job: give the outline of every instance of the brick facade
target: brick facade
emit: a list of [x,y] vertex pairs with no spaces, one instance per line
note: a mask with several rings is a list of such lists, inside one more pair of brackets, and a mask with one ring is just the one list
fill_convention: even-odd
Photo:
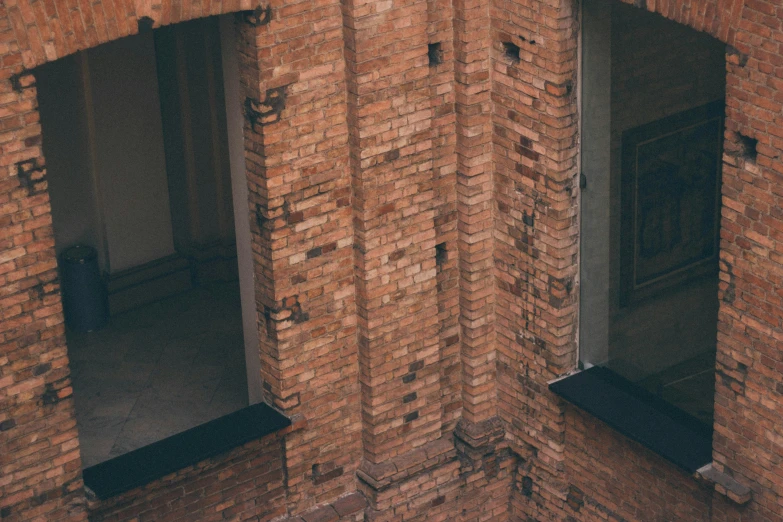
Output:
[[[751,502],[739,506],[711,484],[691,477],[548,392],[546,383],[575,369],[577,348],[579,227],[578,3],[567,0],[308,0],[304,1],[4,0],[0,5],[0,505],[2,521],[177,520],[444,520],[783,520],[783,299],[783,204],[783,9],[771,0],[654,0],[627,2],[708,34],[727,45],[726,122],[721,230],[721,277],[713,465],[753,491]],[[266,402],[298,420],[296,426],[107,501],[89,500],[83,486],[62,313],[34,75],[35,66],[139,31],[209,15],[235,14],[245,117],[245,153],[254,259],[262,381]]]

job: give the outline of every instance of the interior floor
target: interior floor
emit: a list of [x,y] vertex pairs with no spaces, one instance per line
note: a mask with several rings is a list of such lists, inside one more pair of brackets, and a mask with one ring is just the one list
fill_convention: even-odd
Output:
[[708,426],[713,426],[714,410],[715,364],[716,351],[713,347],[691,358],[639,379],[631,377],[636,374],[627,361],[617,359],[609,362],[607,366],[611,369],[692,416]]
[[655,297],[631,305],[618,311],[612,318],[609,352],[609,367],[627,379],[640,385],[705,423],[712,425],[714,401],[714,378],[716,349],[718,301],[718,277],[709,275],[668,290]]
[[87,333],[66,332],[83,464],[88,467],[235,411],[248,405],[239,287],[237,282],[202,285],[187,292],[113,316],[109,326],[99,331]]
[[660,396],[665,400],[711,427],[713,425],[715,376],[715,351],[711,350],[653,375],[643,380],[639,384],[650,391]]

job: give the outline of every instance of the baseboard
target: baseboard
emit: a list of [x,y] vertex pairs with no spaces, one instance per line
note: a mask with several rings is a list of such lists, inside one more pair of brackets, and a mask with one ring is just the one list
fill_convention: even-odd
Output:
[[196,283],[221,282],[238,280],[238,270],[235,243],[214,242],[206,245],[192,245],[182,252],[190,261]]
[[110,315],[114,315],[188,290],[192,288],[192,279],[190,262],[182,256],[176,254],[110,275],[108,283]]

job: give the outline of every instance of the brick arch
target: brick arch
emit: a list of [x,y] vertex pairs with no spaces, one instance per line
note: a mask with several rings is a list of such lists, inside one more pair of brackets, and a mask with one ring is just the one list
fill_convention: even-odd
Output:
[[654,13],[660,14],[666,18],[701,32],[705,32],[724,43],[732,45],[745,0],[620,0],[623,2]]
[[64,1],[46,3],[34,0],[19,0],[14,4],[8,1],[7,14],[16,41],[19,58],[14,59],[26,70],[85,49],[154,28],[204,17],[254,9],[258,4],[257,0],[214,0],[210,2],[184,2],[180,0],[131,0],[124,2],[106,0],[70,6]]

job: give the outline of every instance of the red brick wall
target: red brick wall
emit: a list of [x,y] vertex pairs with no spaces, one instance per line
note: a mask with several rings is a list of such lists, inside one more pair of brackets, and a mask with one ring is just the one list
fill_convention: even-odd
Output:
[[288,415],[303,414],[309,427],[285,438],[290,507],[294,513],[353,490],[360,446],[359,392],[356,329],[350,172],[348,165],[348,135],[342,17],[339,2],[333,0],[273,2],[271,22],[245,34],[241,52],[257,74],[241,78],[250,98],[251,111],[265,112],[273,98],[283,99],[280,113],[246,119],[245,127],[252,236],[254,247],[263,386],[269,403]]
[[[780,161],[783,132],[781,125],[781,53],[779,43],[783,37],[783,25],[779,3],[746,0],[739,16],[734,18],[735,38],[727,41],[734,47],[728,52],[727,97],[727,128],[723,175],[723,218],[721,224],[721,304],[719,319],[714,456],[715,463],[753,490],[754,500],[743,516],[754,520],[780,519],[783,508],[783,482],[779,472],[783,451],[780,406],[783,396],[783,340],[781,325],[783,304],[779,291],[783,274],[781,251],[783,224],[780,213],[783,165]],[[756,162],[744,158],[738,150],[737,132],[758,140]]]
[[262,520],[268,520],[286,514],[286,495],[284,477],[283,436],[271,435],[260,440],[249,443],[226,454],[184,469],[143,486],[101,502],[89,502],[89,520],[93,522],[135,520],[139,522],[152,521]]
[[[714,458],[718,467],[753,489],[754,501],[741,509],[547,392],[546,382],[573,369],[576,364],[578,229],[577,3],[563,0],[492,0],[274,1],[269,24],[239,23],[240,68],[246,100],[245,143],[255,261],[263,386],[267,400],[288,415],[301,415],[308,425],[283,437],[278,453],[264,440],[202,465],[199,479],[173,478],[92,509],[124,519],[137,509],[171,509],[158,519],[175,518],[167,496],[188,482],[208,509],[251,509],[246,489],[221,488],[212,477],[232,468],[276,499],[261,519],[280,513],[299,515],[359,488],[367,497],[367,520],[656,519],[776,520],[781,512],[781,339],[781,183],[781,13],[775,4],[758,0],[649,1],[643,6],[728,43],[727,122]],[[0,515],[11,520],[84,520],[86,516],[56,274],[44,163],[32,75],[22,73],[46,61],[135,32],[145,15],[157,26],[205,15],[256,8],[252,2],[83,2],[7,0],[0,5],[0,237]],[[429,66],[426,44],[441,42],[443,64]],[[748,159],[737,133],[758,140],[756,160]],[[503,42],[519,47],[519,60],[509,57]],[[284,495],[279,490],[278,464],[282,464]]]
[[[574,178],[559,186],[554,178],[559,172],[577,173],[572,158],[577,149],[568,130],[573,121],[575,99],[560,107],[552,96],[568,93],[567,81],[575,81],[575,36],[557,40],[572,28],[571,4],[536,2],[514,11],[524,19],[513,24],[528,29],[543,47],[527,55],[524,41],[520,63],[507,75],[521,78],[501,110],[495,109],[496,120],[512,105],[522,112],[520,130],[508,123],[495,135],[498,208],[496,258],[499,282],[499,312],[517,307],[505,326],[498,317],[500,408],[522,455],[512,496],[515,517],[536,519],[717,520],[779,520],[781,511],[780,479],[773,470],[783,454],[774,417],[781,397],[775,383],[781,378],[779,334],[781,311],[774,287],[780,270],[775,253],[779,223],[775,217],[779,142],[776,63],[780,63],[778,45],[770,43],[781,31],[779,12],[768,3],[738,2],[647,2],[647,8],[729,43],[727,85],[727,136],[724,172],[721,259],[722,297],[719,328],[714,457],[719,467],[753,490],[754,500],[746,507],[737,507],[665,462],[582,413],[558,401],[546,391],[545,381],[574,367],[574,297],[569,291],[575,260],[552,257],[552,252],[575,254],[575,242],[569,243],[576,209]],[[755,165],[744,158],[735,131],[760,141]],[[518,142],[522,146],[515,155],[507,152]],[[512,219],[532,213],[535,220]],[[536,271],[548,259],[552,266]],[[513,186],[522,196],[512,197]]]

